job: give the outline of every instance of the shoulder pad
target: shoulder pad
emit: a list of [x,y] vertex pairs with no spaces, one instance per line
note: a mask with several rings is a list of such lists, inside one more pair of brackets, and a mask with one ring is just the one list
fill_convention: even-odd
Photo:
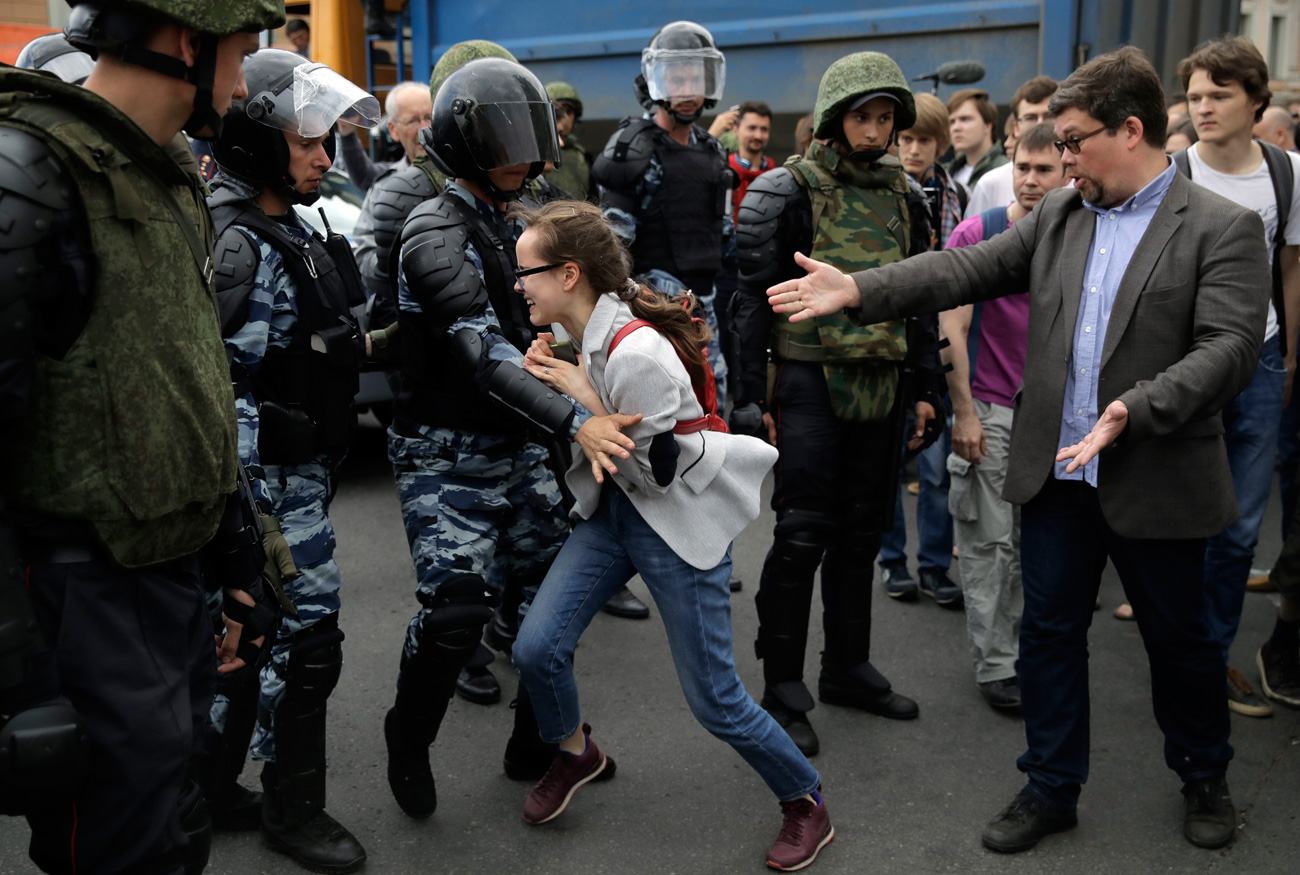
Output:
[[402,228],[400,238],[400,264],[409,291],[431,324],[445,328],[461,317],[481,312],[488,304],[487,290],[480,275],[464,252],[469,240],[469,231],[461,217],[455,194],[449,193],[417,206]]
[[69,209],[74,201],[75,182],[50,145],[43,140],[23,130],[0,126],[0,192],[5,202],[4,222],[0,223],[0,249],[12,249],[31,246],[44,237],[50,228],[49,217],[53,212]]
[[736,214],[736,237],[740,269],[742,273],[752,276],[759,275],[770,269],[778,260],[781,236],[778,232],[784,218],[791,209],[807,202],[807,194],[791,170],[781,166],[754,179],[747,189]]
[[255,282],[257,267],[260,260],[260,251],[255,241],[242,229],[232,225],[227,227],[216,241],[214,246],[215,280],[216,294],[223,337],[230,337],[247,322],[248,302]]
[[420,167],[412,166],[378,180],[372,187],[366,208],[370,209],[373,220],[373,233],[377,256],[376,271],[383,277],[387,276],[389,254],[402,229],[404,223],[418,205],[436,196],[438,192],[429,176]]
[[610,138],[601,154],[594,161],[591,170],[592,180],[615,191],[630,191],[644,173],[654,153],[654,132],[660,129],[653,121],[646,119],[634,119],[623,126]]

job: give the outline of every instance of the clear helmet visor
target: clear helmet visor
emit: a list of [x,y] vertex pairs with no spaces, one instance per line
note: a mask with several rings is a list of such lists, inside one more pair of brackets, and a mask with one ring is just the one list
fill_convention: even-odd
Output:
[[249,117],[263,124],[292,132],[309,139],[324,136],[338,122],[367,128],[379,120],[381,112],[378,100],[324,64],[303,64],[292,68],[292,76],[286,75],[267,90],[248,98],[244,110]]
[[553,106],[549,101],[517,101],[470,105],[467,110],[456,114],[456,122],[477,168],[487,171],[509,166],[539,162],[559,162],[560,158]]
[[695,99],[717,101],[721,99],[725,83],[725,59],[721,52],[715,49],[668,50],[646,48],[642,54],[642,70],[651,98],[657,101],[667,101]]

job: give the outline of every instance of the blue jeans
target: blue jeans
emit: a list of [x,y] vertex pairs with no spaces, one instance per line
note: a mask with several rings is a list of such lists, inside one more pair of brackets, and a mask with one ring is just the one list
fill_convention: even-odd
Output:
[[1116,534],[1104,520],[1096,490],[1080,481],[1062,481],[1049,477],[1040,492],[1021,508],[1021,561],[1024,601],[1018,664],[1027,747],[1016,766],[1029,777],[1028,791],[1051,806],[1073,808],[1088,773],[1090,743],[1089,732],[1088,633],[1100,580],[1108,558],[1117,570],[1148,655],[1154,716],[1164,735],[1165,763],[1187,783],[1223,775],[1233,754],[1224,681],[1226,668],[1206,618],[1211,587],[1203,582],[1204,539],[1168,540],[1126,538]]
[[555,744],[573,735],[581,725],[577,689],[571,661],[579,638],[604,603],[639,571],[655,600],[664,623],[681,688],[696,719],[712,734],[729,743],[757,772],[782,803],[817,790],[821,778],[774,719],[749,697],[735,671],[728,581],[732,565],[729,553],[717,567],[704,572],[687,564],[654,532],[620,490],[607,484],[597,510],[589,520],[579,522],[558,555],[521,626],[511,655],[531,698],[542,740]]
[[[917,562],[919,568],[947,570],[952,562],[953,525],[948,506],[948,496],[950,477],[946,465],[947,457],[951,452],[951,419],[940,439],[917,455],[917,465],[920,485],[917,508],[918,541]],[[882,539],[878,562],[883,565],[906,562],[907,535],[901,495],[904,477],[900,476],[896,488],[894,526]],[[908,415],[909,435],[914,427],[914,416]]]
[[1245,589],[1273,479],[1286,372],[1280,352],[1278,337],[1274,337],[1264,343],[1255,373],[1247,387],[1223,409],[1226,448],[1241,518],[1208,542],[1205,559],[1205,576],[1209,600],[1211,632],[1219,643],[1226,663],[1240,621]]

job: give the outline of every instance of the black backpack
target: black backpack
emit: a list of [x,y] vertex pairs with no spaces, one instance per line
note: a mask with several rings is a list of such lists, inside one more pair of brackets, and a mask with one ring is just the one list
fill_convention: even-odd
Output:
[[[1284,230],[1288,220],[1294,189],[1294,169],[1287,153],[1275,144],[1258,141],[1269,169],[1278,211],[1278,221],[1272,244],[1272,279],[1273,283],[1272,298],[1279,325],[1279,343],[1281,354],[1286,355],[1290,340],[1287,336],[1280,253],[1284,242]],[[1188,178],[1192,178],[1190,163],[1186,149],[1182,149],[1172,156],[1178,171]]]

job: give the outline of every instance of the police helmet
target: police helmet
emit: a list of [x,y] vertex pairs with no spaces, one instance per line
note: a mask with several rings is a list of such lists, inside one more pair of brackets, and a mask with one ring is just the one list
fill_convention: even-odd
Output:
[[[220,133],[222,119],[212,106],[218,39],[238,32],[255,32],[278,27],[286,21],[283,0],[113,0],[66,0],[72,8],[64,33],[71,44],[94,57],[102,50],[118,56],[130,63],[193,84],[196,90],[191,117],[184,123],[184,130],[194,138],[211,139]],[[145,44],[156,28],[166,22],[179,23],[200,33],[200,46],[193,66],[187,66],[180,59],[151,50]]]
[[15,63],[17,67],[50,73],[71,84],[82,84],[94,68],[94,58],[72,45],[62,33],[50,33],[39,36],[27,44],[20,52]]
[[[243,70],[249,96],[233,103],[221,133],[213,145],[213,155],[223,171],[257,186],[268,186],[298,204],[312,204],[320,193],[303,194],[293,189],[295,181],[289,173],[289,147],[283,132],[290,131],[310,140],[330,133],[337,122],[367,127],[380,117],[379,101],[323,64],[313,63],[295,52],[266,48],[245,59]],[[334,136],[326,136],[323,144],[332,162],[334,155]]]
[[[725,82],[725,57],[717,48],[711,33],[701,25],[688,21],[677,21],[666,25],[658,31],[642,54],[641,69],[651,99],[666,109],[680,123],[687,124],[695,121],[704,109],[712,109],[721,98]],[[702,100],[702,107],[689,115],[672,111],[672,100],[694,97]]]
[[501,190],[490,181],[488,171],[513,165],[530,164],[528,178],[537,178],[546,162],[558,162],[560,158],[553,106],[538,77],[518,63],[498,58],[482,58],[465,64],[445,78],[434,101],[432,126],[420,132],[421,141],[437,167],[449,176],[473,180],[488,195],[500,200],[516,199],[521,192]]

